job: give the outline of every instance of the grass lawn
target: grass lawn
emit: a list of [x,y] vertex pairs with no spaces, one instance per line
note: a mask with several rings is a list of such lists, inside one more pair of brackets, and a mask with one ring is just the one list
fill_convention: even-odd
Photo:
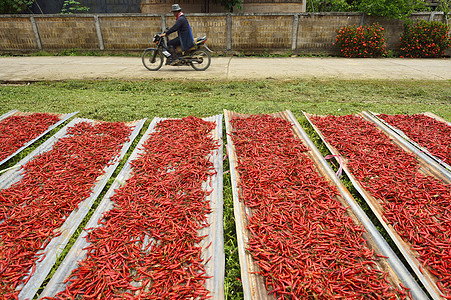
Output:
[[[174,81],[164,80],[142,81],[86,81],[44,82],[27,85],[0,85],[0,115],[12,110],[66,113],[75,111],[79,111],[78,117],[110,121],[127,121],[144,118],[149,118],[147,124],[156,116],[161,117],[208,116],[223,113],[223,109],[249,114],[270,113],[288,109],[292,111],[322,151],[326,151],[315,136],[302,115],[302,111],[317,114],[351,114],[366,110],[390,114],[410,114],[430,111],[451,122],[451,81],[390,81],[374,80],[368,81],[334,80],[312,80],[282,81],[271,80],[259,81]],[[232,202],[232,194],[229,174],[224,175],[224,239],[226,254],[226,299],[242,299],[240,276]],[[29,150],[1,169],[9,167],[33,149]],[[224,170],[228,170],[228,164],[225,160]]]
[[0,113],[15,109],[27,111],[67,112],[79,110],[78,116],[109,121],[127,121],[144,117],[151,118],[155,116],[164,117],[205,116],[222,113],[224,109],[253,114],[273,112],[289,109],[302,121],[302,110],[318,114],[349,114],[366,110],[387,113],[413,113],[429,111],[451,121],[451,81],[341,81],[313,80],[291,81],[226,81],[222,82],[198,81],[175,81],[155,80],[151,81],[76,81],[45,83],[37,83],[21,86],[0,86]]

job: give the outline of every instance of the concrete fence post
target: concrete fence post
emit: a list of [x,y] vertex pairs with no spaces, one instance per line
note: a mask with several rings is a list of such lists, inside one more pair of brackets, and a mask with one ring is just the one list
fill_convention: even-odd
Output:
[[44,48],[42,48],[42,44],[38,29],[36,22],[34,17],[30,17],[30,21],[32,25],[33,30],[35,37],[38,48],[40,51]]
[[365,24],[365,13],[362,13],[361,15],[360,22],[360,26],[364,26]]
[[162,32],[166,31],[166,17],[163,13],[161,16],[161,28]]
[[293,14],[292,34],[292,42],[291,49],[293,53],[297,48],[297,44],[298,40],[297,39],[298,35],[299,19],[299,14],[295,14],[294,16]]
[[99,42],[99,47],[101,51],[105,50],[104,46],[103,37],[102,35],[100,23],[98,15],[94,15],[95,26],[96,28],[97,35]]
[[232,49],[232,18],[230,13],[227,13],[226,18],[226,51],[231,51]]

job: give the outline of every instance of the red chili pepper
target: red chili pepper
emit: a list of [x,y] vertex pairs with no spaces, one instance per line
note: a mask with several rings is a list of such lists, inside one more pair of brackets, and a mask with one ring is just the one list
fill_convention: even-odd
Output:
[[394,228],[401,238],[410,245],[414,251],[418,252],[418,260],[425,269],[438,278],[437,286],[442,287],[446,297],[451,295],[451,207],[451,186],[420,172],[420,166],[413,154],[409,154],[395,144],[374,125],[357,116],[320,116],[310,118],[321,131],[328,142],[340,152],[348,161],[348,166],[353,175],[370,194],[380,201],[383,212],[383,219]]
[[15,152],[27,143],[40,135],[44,132],[51,126],[59,121],[60,119],[59,115],[53,114],[41,113],[23,114],[24,113],[11,116],[1,121],[0,122],[0,162]]
[[111,199],[115,204],[114,208],[104,214],[99,227],[89,230],[87,238],[90,244],[87,248],[87,256],[72,273],[67,280],[66,290],[55,296],[56,299],[79,298],[104,298],[117,299],[121,298],[190,299],[205,299],[210,297],[209,292],[205,287],[206,274],[204,266],[208,261],[203,261],[199,244],[205,237],[198,234],[199,230],[208,226],[207,216],[211,211],[206,197],[210,192],[203,189],[202,183],[216,173],[208,156],[218,148],[218,143],[209,135],[216,124],[192,117],[182,119],[161,121],[143,146],[143,153],[132,162],[133,169],[132,175]]
[[260,267],[259,273],[264,277],[266,288],[278,299],[333,299],[338,297],[351,299],[368,297],[390,299],[405,298],[404,292],[391,285],[386,278],[387,274],[375,267],[376,258],[373,251],[367,247],[363,235],[364,229],[354,223],[347,213],[347,208],[337,199],[338,191],[319,175],[314,164],[306,152],[308,150],[293,133],[292,124],[285,120],[266,115],[241,118],[233,118],[230,123],[233,129],[231,136],[236,150],[240,187],[240,199],[251,212],[247,217],[249,236],[247,248],[256,264]]
[[411,139],[420,145],[429,150],[432,154],[441,159],[445,162],[451,165],[451,127],[444,123],[422,114],[406,115],[391,115],[382,114],[377,115],[393,126],[394,126],[401,130]]
[[128,139],[132,129],[122,123],[101,123],[93,124],[85,122],[81,122],[68,129],[67,134],[56,142],[51,150],[39,155],[23,166],[23,178],[9,188],[0,190],[0,219],[4,220],[0,224],[0,299],[10,299],[16,297],[21,290],[17,289],[28,280],[31,267],[34,271],[35,262],[44,256],[36,254],[45,248],[53,237],[57,236],[62,233],[56,231],[63,223],[80,202],[90,196],[91,189],[103,173],[105,168],[119,153],[122,146]]

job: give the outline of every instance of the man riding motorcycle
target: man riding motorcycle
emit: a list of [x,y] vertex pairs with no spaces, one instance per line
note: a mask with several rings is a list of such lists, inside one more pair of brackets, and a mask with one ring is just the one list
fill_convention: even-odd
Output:
[[159,35],[162,37],[170,34],[177,31],[178,37],[168,41],[168,45],[169,51],[171,55],[167,60],[167,64],[173,65],[177,64],[178,57],[177,56],[176,48],[179,44],[183,52],[191,48],[195,45],[193,35],[188,21],[181,9],[180,4],[173,4],[171,10],[176,18],[176,23],[169,30]]

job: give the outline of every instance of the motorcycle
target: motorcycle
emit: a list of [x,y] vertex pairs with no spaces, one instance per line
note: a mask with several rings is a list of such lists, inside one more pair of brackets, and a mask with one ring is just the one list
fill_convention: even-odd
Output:
[[[211,60],[211,56],[209,52],[212,52],[206,44],[207,36],[195,39],[195,45],[178,57],[178,58],[175,62],[170,64],[172,66],[190,66],[198,71],[204,71],[210,66]],[[144,66],[151,71],[156,71],[161,68],[166,58],[166,63],[169,56],[171,55],[167,46],[166,38],[160,36],[160,34],[155,34],[153,41],[157,46],[156,48],[149,48],[145,49],[142,55],[142,61]]]

